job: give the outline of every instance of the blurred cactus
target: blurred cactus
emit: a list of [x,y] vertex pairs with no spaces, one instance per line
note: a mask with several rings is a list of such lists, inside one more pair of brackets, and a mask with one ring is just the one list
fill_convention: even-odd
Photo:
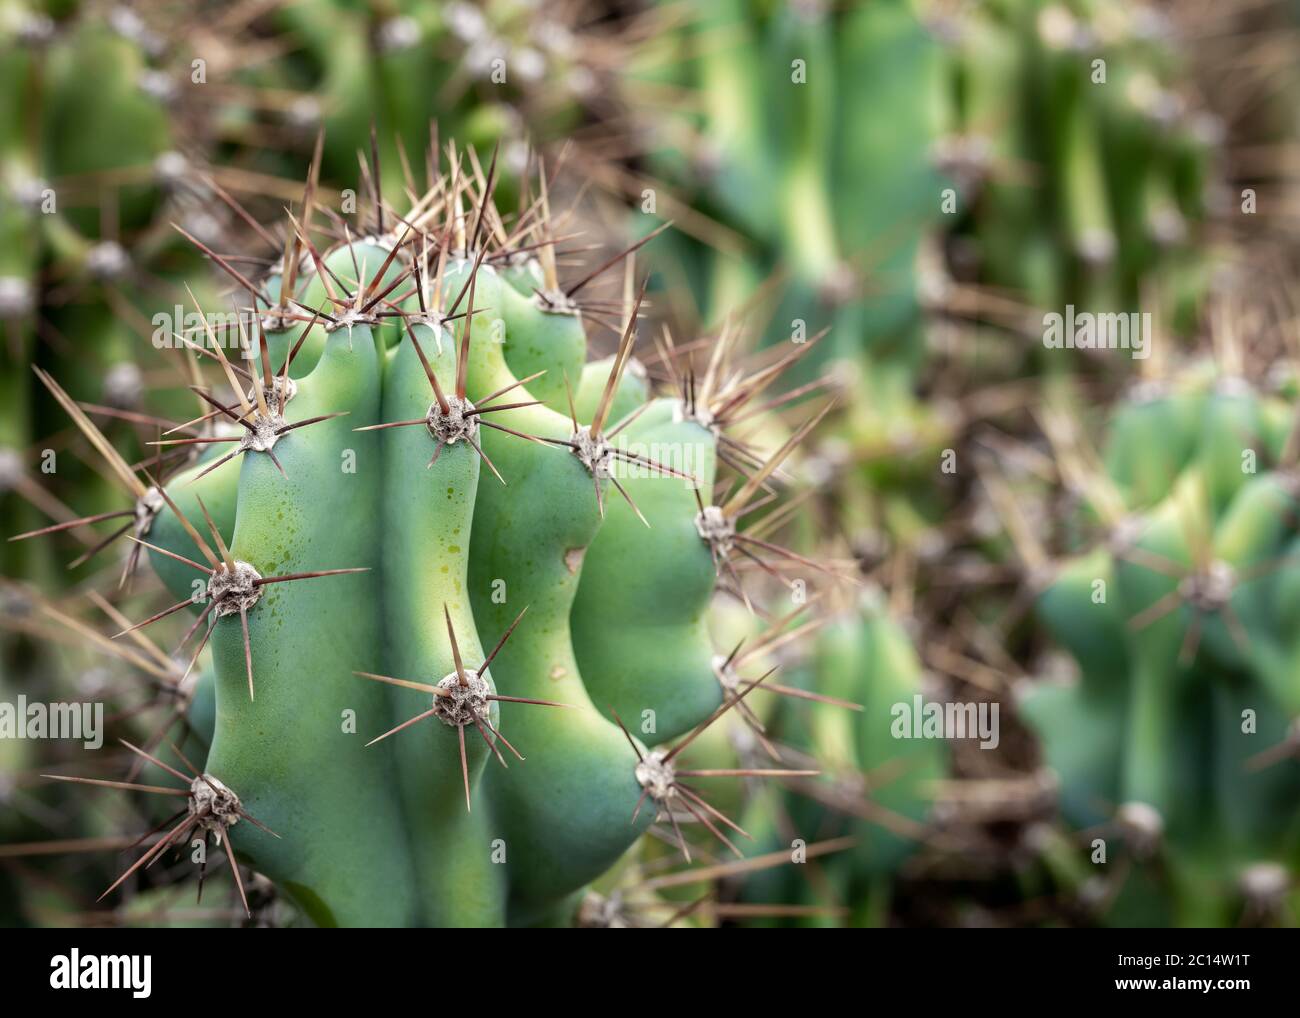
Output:
[[539,144],[569,135],[580,126],[588,109],[608,102],[606,79],[619,69],[619,32],[600,28],[585,5],[501,0],[374,4],[339,0],[314,0],[308,3],[279,3],[268,18],[273,30],[296,43],[294,49],[260,77],[267,91],[284,96],[277,114],[285,128],[308,141],[322,128],[326,138],[323,166],[324,179],[339,182],[357,179],[357,152],[374,130],[384,191],[398,194],[407,180],[403,168],[424,169],[431,120],[446,134],[482,151],[501,143],[504,196],[526,170],[528,139]]
[[1072,542],[1079,550],[1055,567],[1030,551],[1042,592],[1037,603],[1039,618],[1079,664],[1077,683],[1035,685],[1018,709],[1043,740],[1046,761],[1058,774],[1065,819],[1105,840],[1111,883],[1099,910],[1112,923],[1220,925],[1285,922],[1294,872],[1300,863],[1300,774],[1294,761],[1300,712],[1300,668],[1292,618],[1296,570],[1296,412],[1293,394],[1262,393],[1234,371],[1230,360],[1142,384],[1114,411],[1098,454],[1065,404],[1043,413],[1062,476],[1079,503]]
[[819,631],[797,672],[799,688],[748,737],[740,740],[742,759],[761,760],[775,739],[781,758],[799,763],[810,761],[813,746],[824,777],[787,779],[785,789],[755,789],[744,819],[756,839],[755,854],[798,840],[847,838],[850,847],[816,863],[814,874],[778,868],[755,876],[744,887],[742,900],[787,902],[789,921],[801,925],[882,926],[888,923],[894,885],[904,862],[926,839],[936,782],[946,768],[947,749],[942,739],[914,739],[898,731],[899,704],[911,711],[915,697],[924,695],[921,666],[908,635],[874,591],[862,596],[859,606],[816,624]]
[[[0,574],[0,702],[24,695],[111,704],[124,749],[101,753],[91,780],[76,751],[0,739],[0,915],[20,922],[140,925],[875,925],[925,923],[1293,925],[1300,914],[1300,649],[1294,636],[1300,449],[1286,217],[1283,211],[1293,99],[1282,4],[1181,5],[1100,0],[721,0],[697,9],[673,3],[309,0],[228,7],[0,1]],[[894,708],[931,694],[1002,702],[1007,746],[998,754],[894,732]],[[1044,312],[1152,312],[1149,359],[1045,356]],[[228,902],[189,905],[173,886],[197,840],[235,875]],[[612,221],[641,240],[608,260],[590,257]],[[668,322],[652,353],[633,352],[647,312]],[[1183,362],[1199,330],[1213,337],[1216,361]],[[153,826],[130,861],[55,853],[122,850]],[[315,145],[307,191],[282,180]],[[602,358],[587,357],[592,324],[615,333]],[[594,197],[555,217],[550,205],[590,187]],[[657,284],[637,293],[634,252]],[[600,278],[625,262],[621,289]]]
[[660,34],[644,46],[627,88],[635,96],[639,77],[652,89],[688,96],[692,101],[646,124],[649,165],[658,179],[645,181],[650,190],[672,192],[694,215],[667,211],[696,237],[672,250],[683,280],[692,281],[700,319],[709,322],[747,298],[770,277],[780,295],[769,330],[772,340],[810,334],[835,323],[821,357],[855,355],[865,345],[915,365],[923,354],[915,265],[922,236],[939,217],[940,178],[930,166],[941,52],[904,0],[839,7],[819,2],[768,4],[729,0],[699,12],[673,33]]
[[977,290],[945,299],[947,307],[1017,328],[1016,316],[1005,311],[1008,296],[1033,308],[1058,310],[1068,304],[1101,312],[1141,309],[1155,313],[1172,334],[1188,334],[1197,319],[1197,305],[1212,259],[1205,243],[1207,220],[1222,197],[1217,189],[1223,126],[1197,102],[1173,19],[1154,4],[1069,4],[1046,0],[999,0],[936,18],[947,49],[947,81],[941,92],[946,126],[934,155],[958,187],[947,244],[949,272]]
[[[0,154],[0,328],[3,332],[4,408],[0,416],[0,493],[17,493],[2,500],[7,535],[29,530],[52,516],[57,522],[73,517],[57,496],[72,497],[86,514],[109,507],[112,488],[68,457],[55,464],[48,459],[62,450],[62,436],[51,436],[64,423],[34,386],[27,366],[60,360],[63,383],[117,437],[157,423],[141,411],[145,392],[162,390],[158,375],[150,379],[141,344],[159,345],[153,315],[183,293],[178,282],[202,262],[174,227],[212,244],[227,234],[234,213],[213,201],[223,179],[233,187],[265,189],[272,180],[212,166],[225,98],[216,93],[224,65],[191,23],[143,16],[129,5],[7,3],[0,6],[0,66],[5,77]],[[37,544],[4,545],[5,574],[55,580]],[[207,54],[210,61],[191,59],[193,46]],[[39,485],[56,481],[56,491],[43,494]],[[77,531],[89,548],[89,532]]]

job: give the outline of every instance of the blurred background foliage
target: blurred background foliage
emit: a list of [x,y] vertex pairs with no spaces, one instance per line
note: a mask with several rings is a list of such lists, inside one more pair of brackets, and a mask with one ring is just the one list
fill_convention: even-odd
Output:
[[[304,0],[126,3],[0,1],[0,515],[5,536],[123,508],[120,485],[30,371],[49,368],[130,464],[168,472],[147,442],[195,413],[195,365],[158,335],[155,316],[179,305],[221,308],[229,293],[201,251],[258,251],[240,265],[258,273],[271,257],[249,222],[297,201],[314,143],[323,136],[322,203],[348,224],[348,195],[420,190],[432,137],[499,154],[505,197],[536,152],[548,154],[558,191],[577,204],[572,243],[617,248],[673,221],[638,257],[654,273],[653,316],[681,350],[702,332],[739,332],[754,351],[813,341],[780,408],[792,431],[823,392],[836,407],[785,468],[815,492],[773,529],[828,568],[796,577],[809,603],[759,575],[760,606],[731,605],[717,635],[719,682],[780,666],[785,688],[699,741],[711,767],[763,759],[816,760],[824,777],[740,787],[723,809],[753,836],[742,848],[756,860],[801,840],[853,839],[799,867],[727,867],[703,853],[700,876],[663,878],[672,849],[651,839],[591,893],[580,919],[589,925],[692,924],[925,925],[1295,925],[1300,916],[1300,580],[1290,554],[1297,545],[1296,79],[1300,6],[1280,0],[719,0],[698,6],[673,0]],[[115,733],[133,736],[172,716],[156,648],[110,641],[119,567],[81,561],[116,528],[113,520],[0,546],[0,699],[106,699]],[[88,802],[38,779],[76,757],[67,747],[0,739],[0,914],[6,924],[240,924],[228,906],[194,907],[174,867],[141,886],[124,906],[94,904],[122,832],[148,826],[123,797]],[[1071,306],[1094,313],[1151,313],[1152,355],[1044,348],[1044,315]],[[1000,745],[895,738],[892,707],[915,696],[1000,707]],[[258,924],[301,921],[259,885]],[[668,382],[648,342],[640,352],[655,382]]]

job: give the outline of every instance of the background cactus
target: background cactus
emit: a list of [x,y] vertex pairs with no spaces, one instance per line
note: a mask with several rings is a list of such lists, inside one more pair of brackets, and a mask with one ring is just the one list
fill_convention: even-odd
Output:
[[[927,839],[936,781],[945,769],[945,750],[941,741],[898,741],[896,704],[912,705],[913,697],[924,693],[920,663],[904,627],[889,617],[889,609],[874,590],[858,605],[825,623],[811,644],[802,680],[811,704],[796,698],[783,701],[780,715],[766,719],[765,734],[785,745],[803,746],[806,760],[814,747],[825,777],[801,779],[784,793],[769,789],[757,791],[744,818],[763,832],[759,845],[770,850],[803,832],[817,832],[819,838],[852,836],[853,847],[817,863],[818,876],[791,880],[789,872],[776,869],[750,880],[742,893],[752,900],[786,901],[805,906],[809,913],[793,918],[799,924],[869,926],[888,925],[891,908],[890,898],[905,859]],[[761,754],[760,743],[749,747],[755,758]]]
[[[1063,813],[1076,826],[1118,836],[1134,869],[1108,918],[1114,922],[1208,924],[1275,919],[1284,913],[1296,849],[1294,768],[1278,763],[1294,739],[1297,689],[1286,594],[1294,579],[1293,400],[1261,393],[1230,367],[1184,371],[1167,382],[1150,382],[1115,412],[1098,455],[1060,409],[1047,418],[1063,473],[1082,501],[1082,535],[1102,535],[1047,576],[1037,606],[1044,623],[1079,662],[1079,682],[1067,687],[1043,686],[1021,703],[1020,710],[1044,740],[1048,764],[1060,774]],[[1132,459],[1140,437],[1143,455]]]
[[[819,2],[772,5],[740,1],[711,5],[672,35],[662,33],[642,47],[640,74],[653,83],[668,83],[693,98],[690,114],[648,120],[649,165],[670,190],[706,220],[682,219],[695,239],[679,236],[672,251],[682,281],[692,281],[698,317],[708,323],[752,296],[765,281],[775,284],[768,339],[788,339],[799,319],[809,336],[834,322],[823,356],[855,357],[864,347],[916,367],[923,352],[915,265],[922,237],[938,216],[939,179],[928,156],[935,137],[940,52],[907,2],[849,5],[841,10]],[[864,111],[887,109],[890,117],[862,118]]]
[[250,73],[250,85],[265,94],[269,123],[289,144],[309,142],[322,127],[327,139],[322,161],[325,180],[353,181],[357,173],[357,151],[374,125],[383,189],[396,195],[406,182],[404,167],[422,168],[427,158],[430,121],[436,121],[445,135],[484,152],[502,143],[503,195],[513,195],[519,178],[526,172],[527,145],[573,136],[589,110],[608,109],[608,92],[631,26],[605,25],[583,4],[534,4],[511,0],[483,2],[360,4],[338,0],[321,0],[313,3],[278,4],[265,18],[264,31],[295,44],[285,59]]
[[949,37],[947,128],[936,153],[961,186],[961,217],[950,244],[957,276],[997,293],[1023,295],[1033,307],[1058,308],[1070,303],[1099,310],[1129,309],[1139,300],[1173,329],[1186,333],[1196,322],[1196,298],[1207,273],[1206,246],[1197,242],[1212,203],[1223,200],[1216,178],[1224,125],[1197,100],[1175,37],[1178,29],[1171,17],[1154,6],[1070,5],[1032,0],[988,4],[943,23]]
[[[139,342],[160,343],[154,315],[184,299],[186,279],[211,303],[199,253],[176,229],[218,247],[238,218],[218,197],[251,190],[274,194],[280,181],[232,164],[239,158],[223,139],[230,106],[223,92],[241,36],[233,33],[218,44],[201,24],[165,19],[126,5],[6,3],[0,13],[0,57],[4,68],[5,136],[0,141],[0,227],[4,232],[5,265],[0,272],[0,321],[5,335],[4,511],[10,535],[112,509],[112,487],[66,458],[56,478],[39,456],[47,448],[61,453],[67,419],[39,386],[33,388],[27,365],[59,366],[62,381],[134,462],[146,452],[136,439],[160,420],[142,412],[147,393],[163,414],[178,414],[194,404],[191,395],[177,396],[191,379],[173,362],[152,365],[139,356]],[[8,575],[43,575],[50,584],[62,579],[37,544],[5,546]],[[88,549],[95,544],[89,530],[73,528]]]

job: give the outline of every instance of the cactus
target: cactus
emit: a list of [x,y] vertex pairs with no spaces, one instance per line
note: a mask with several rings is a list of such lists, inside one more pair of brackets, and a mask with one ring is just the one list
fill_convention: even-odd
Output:
[[[1234,337],[1287,302],[1201,313],[1237,238],[1269,253],[1250,284],[1287,283],[1282,234],[1227,221],[1220,164],[1260,191],[1262,212],[1285,206],[1266,169],[1291,106],[1273,47],[1233,52],[1286,18],[1276,10],[1184,11],[1088,0],[990,0],[982,4],[721,0],[705,7],[311,0],[191,17],[121,4],[0,0],[0,475],[0,695],[112,703],[111,744],[92,773],[59,747],[0,740],[0,861],[39,854],[62,880],[28,881],[0,865],[0,914],[33,924],[69,922],[72,897],[101,893],[121,925],[885,925],[945,918],[1136,925],[1294,925],[1300,849],[1297,821],[1296,440],[1295,373],[1250,385],[1276,336]],[[1143,377],[1119,400],[1095,454],[1068,358],[1038,355],[1042,310],[1154,311],[1156,356],[1077,374],[1109,393],[1126,365]],[[1003,698],[1009,748],[996,756],[894,735],[891,708],[922,692],[925,665]],[[564,249],[593,219],[550,214],[560,164],[640,207],[627,229],[640,240],[608,261]],[[230,903],[184,908],[172,878],[230,867]],[[183,292],[202,324],[178,323],[158,357],[137,345]],[[1220,359],[1164,369],[1169,350],[1208,321]],[[51,847],[124,847],[150,827],[125,860],[53,859]],[[645,354],[646,309],[693,338]],[[306,194],[271,174],[296,174],[314,139]],[[203,57],[212,85],[186,85],[192,55]],[[851,603],[839,585],[849,567],[867,579]],[[37,474],[47,448],[58,453],[57,476]],[[801,405],[829,389],[834,413]],[[291,214],[263,227],[271,200]],[[589,356],[597,326],[614,340]],[[1246,157],[1220,159],[1229,136]]]
[[327,138],[322,170],[327,180],[353,180],[357,169],[356,152],[373,129],[383,189],[395,194],[405,182],[403,165],[423,164],[430,121],[437,120],[443,132],[483,151],[501,142],[506,190],[511,192],[526,168],[526,132],[537,144],[567,136],[579,126],[586,110],[602,102],[602,82],[619,64],[619,34],[578,22],[576,9],[554,5],[540,7],[517,0],[361,5],[340,0],[315,0],[311,3],[281,4],[268,17],[271,28],[297,43],[292,57],[270,66],[257,82],[278,95],[298,93],[283,107],[281,119],[296,136],[309,139],[321,128]]
[[[705,617],[720,567],[709,521],[726,521],[730,536],[773,472],[819,418],[815,417],[769,458],[722,431],[788,362],[735,372],[725,354],[713,357],[712,382],[684,397],[653,397],[630,364],[646,283],[633,301],[629,268],[621,340],[613,358],[587,364],[581,284],[560,288],[544,183],[535,225],[502,248],[503,226],[493,206],[496,156],[484,176],[468,173],[449,145],[450,170],[399,217],[379,197],[360,231],[319,248],[313,235],[315,165],[300,212],[286,223],[284,256],[270,277],[255,284],[227,256],[207,252],[246,291],[255,319],[187,342],[221,368],[235,400],[201,389],[211,433],[160,439],[158,448],[198,450],[197,461],[162,484],[147,469],[142,483],[49,375],[40,376],[136,497],[129,542],[143,549],[177,602],[122,631],[133,635],[171,615],[192,614],[183,642],[187,678],[210,647],[215,708],[207,752],[128,747],[161,783],[106,782],[186,801],[161,840],[125,871],[112,890],[174,847],[202,837],[225,850],[243,895],[235,852],[319,925],[487,925],[569,922],[584,887],[613,865],[657,817],[683,809],[726,843],[704,794],[684,785],[680,752],[753,690],[728,691],[715,679]],[[719,456],[737,448],[753,468],[727,503],[708,506]],[[517,283],[509,271],[531,249],[537,264]],[[232,361],[224,347],[247,338],[246,367]]]
[[1056,565],[1037,551],[1038,617],[1078,664],[1079,680],[1072,684],[1039,683],[1018,708],[1043,741],[1047,762],[1059,777],[1061,808],[1067,821],[1111,841],[1106,920],[1115,923],[1230,924],[1286,921],[1289,880],[1300,860],[1296,811],[1297,770],[1285,757],[1294,751],[1300,702],[1294,629],[1288,622],[1296,583],[1294,394],[1262,392],[1234,372],[1228,356],[1221,366],[1201,365],[1142,385],[1113,413],[1100,454],[1093,452],[1067,405],[1050,405],[1043,414],[1062,475],[1080,503],[1068,558]]
[[[234,188],[274,191],[275,180],[210,164],[223,117],[234,104],[218,93],[224,69],[215,56],[201,86],[192,80],[191,47],[212,55],[204,30],[183,19],[159,30],[157,17],[143,16],[127,5],[31,4],[8,2],[0,6],[0,59],[5,75],[0,156],[0,328],[3,332],[4,409],[0,416],[0,508],[8,534],[30,531],[49,516],[66,523],[75,515],[36,489],[48,480],[52,464],[32,462],[43,449],[31,447],[64,422],[26,372],[28,363],[50,365],[58,352],[62,383],[116,440],[160,422],[140,410],[147,390],[164,413],[177,413],[182,401],[143,375],[137,343],[153,331],[152,311],[174,303],[183,281],[202,261],[172,225],[215,245],[228,235],[233,212],[212,200]],[[110,511],[115,492],[91,471],[79,470],[69,459],[59,462],[57,495],[76,499],[79,512]],[[57,583],[62,575],[34,544],[4,545],[5,573]],[[89,550],[96,543],[89,530],[73,528]],[[242,40],[235,35],[224,41],[236,48]]]
[[759,789],[743,815],[760,851],[815,831],[820,838],[844,838],[849,847],[821,862],[816,879],[793,879],[788,871],[775,869],[750,880],[742,890],[746,901],[781,901],[796,905],[791,922],[800,925],[886,926],[893,888],[905,860],[927,840],[934,781],[945,769],[947,753],[942,741],[901,741],[894,730],[896,704],[910,704],[923,691],[920,664],[908,635],[873,589],[866,591],[856,606],[810,624],[821,630],[804,653],[800,686],[764,724],[758,741],[744,740],[750,755],[760,756],[767,737],[776,740],[781,757],[811,761],[814,748],[825,777],[794,779],[783,790]]
[[[691,112],[647,121],[649,165],[691,212],[671,212],[693,239],[678,238],[666,269],[693,283],[701,320],[712,322],[774,278],[779,294],[767,334],[768,341],[787,340],[802,321],[807,335],[834,324],[820,357],[856,358],[865,349],[916,367],[924,353],[916,265],[920,242],[939,216],[940,177],[930,165],[941,54],[907,1],[835,6],[816,1],[776,5],[728,0],[698,13],[677,30],[647,39],[630,73],[629,94],[664,83],[698,97]],[[638,195],[659,183],[652,177],[631,191]]]
[[[106,327],[83,308],[61,306],[86,303],[85,291],[120,282],[130,265],[117,235],[106,234],[85,193],[86,185],[106,169],[133,166],[149,178],[153,161],[170,147],[169,124],[157,104],[135,85],[144,58],[135,46],[100,23],[84,22],[58,31],[52,19],[23,5],[7,4],[0,8],[0,61],[4,67],[4,136],[0,138],[0,235],[5,253],[0,268],[0,326],[4,333],[5,387],[0,456],[5,464],[0,492],[28,490],[26,448],[42,431],[22,366],[34,359],[40,328],[68,329],[74,336],[91,329],[98,334],[85,347],[110,363],[122,363],[123,329]],[[116,229],[137,230],[150,217],[150,200],[138,188],[122,190]],[[10,546],[5,553],[8,575],[41,572],[38,548]],[[17,498],[6,497],[3,511],[8,533],[27,529],[38,517]],[[130,364],[118,371],[99,370],[94,389],[116,377],[129,384]],[[116,146],[99,145],[90,128],[114,133]],[[42,275],[51,271],[55,282],[43,284]],[[107,392],[99,402],[115,402],[115,394]],[[76,120],[83,107],[87,121]],[[66,179],[67,188],[52,186]]]
[[1197,244],[1216,202],[1216,174],[1223,129],[1216,118],[1188,98],[1194,89],[1171,15],[1147,5],[1068,5],[1046,0],[1001,0],[942,19],[939,33],[947,40],[946,85],[940,90],[945,126],[934,156],[957,184],[956,223],[950,234],[948,267],[959,287],[940,301],[953,310],[1017,329],[1025,326],[1002,300],[1008,291],[1035,308],[1059,309],[1068,304],[1104,311],[1132,309],[1139,301],[1177,335],[1193,329],[1211,260]]

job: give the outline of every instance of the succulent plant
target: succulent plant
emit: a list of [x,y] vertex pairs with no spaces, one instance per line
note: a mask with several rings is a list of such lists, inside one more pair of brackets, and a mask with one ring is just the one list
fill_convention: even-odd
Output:
[[[1296,631],[1300,436],[1294,366],[1263,372],[1291,342],[1286,174],[1271,172],[1293,130],[1281,7],[1032,0],[668,4],[311,0],[232,7],[0,0],[0,524],[0,708],[21,696],[108,706],[108,747],[88,765],[76,744],[0,738],[0,920],[31,924],[597,927],[947,924],[1294,925],[1300,915],[1300,651]],[[1047,356],[1042,313],[1154,313],[1149,359]],[[895,732],[895,708],[937,694],[1002,702],[1002,751]],[[605,257],[584,245],[614,222],[636,242]],[[1198,330],[1214,338],[1215,362],[1180,358]],[[201,898],[211,870],[230,867],[229,894]],[[175,880],[197,870],[199,904]]]
[[269,30],[294,43],[291,54],[267,67],[256,82],[277,100],[281,122],[307,142],[323,127],[327,141],[322,161],[324,179],[337,182],[355,179],[358,153],[373,127],[383,188],[395,194],[404,184],[403,166],[420,169],[425,162],[430,122],[436,120],[444,133],[484,152],[498,142],[503,145],[503,185],[510,193],[527,168],[527,134],[538,144],[569,136],[579,127],[588,108],[606,103],[602,82],[618,70],[622,45],[618,31],[603,29],[577,5],[540,5],[512,0],[474,2],[358,4],[342,0],[277,5],[268,17]]
[[820,2],[777,4],[726,0],[645,41],[629,71],[629,91],[660,89],[696,100],[647,118],[643,134],[649,170],[644,186],[668,193],[690,210],[670,213],[692,236],[676,238],[667,270],[692,283],[700,320],[710,323],[751,297],[769,280],[778,292],[767,333],[770,341],[788,340],[801,321],[808,335],[835,324],[818,357],[857,357],[865,348],[916,367],[924,353],[916,263],[922,239],[940,217],[941,178],[929,162],[935,134],[941,51],[907,1],[836,6]]
[[[112,490],[69,458],[60,461],[55,479],[40,456],[59,444],[50,435],[65,422],[27,372],[27,364],[49,364],[61,354],[60,376],[66,389],[117,438],[158,423],[140,410],[147,390],[157,397],[162,384],[145,376],[138,345],[154,331],[150,318],[159,307],[173,305],[182,281],[202,263],[197,251],[185,243],[173,225],[211,244],[226,236],[234,213],[213,199],[231,189],[274,191],[274,180],[246,171],[212,165],[227,99],[220,91],[225,67],[202,28],[183,18],[160,29],[157,11],[143,15],[128,5],[5,3],[0,9],[0,61],[3,65],[4,136],[0,138],[0,330],[3,334],[4,408],[0,415],[0,506],[8,535],[32,529],[48,516],[67,518],[55,498],[74,494],[84,510],[110,506]],[[37,544],[4,545],[5,574],[55,580],[60,571],[51,569]],[[206,54],[201,74],[190,61],[194,49]],[[36,489],[54,482],[54,499]],[[163,399],[169,413],[179,404]]]
[[952,310],[1019,330],[1025,321],[1005,303],[1008,295],[1034,308],[1059,309],[1070,303],[1098,311],[1156,311],[1174,334],[1191,332],[1213,260],[1201,238],[1221,196],[1218,177],[1224,126],[1197,100],[1174,15],[1153,5],[1067,4],[1044,0],[1001,0],[935,19],[946,46],[946,84],[939,92],[945,124],[933,155],[957,186],[956,221],[947,238],[948,269],[962,286],[937,301]]
[[897,704],[908,705],[923,692],[922,667],[905,628],[892,618],[878,591],[868,587],[848,609],[807,624],[819,630],[804,651],[795,694],[781,701],[779,710],[766,717],[757,739],[744,740],[749,758],[759,760],[769,751],[764,742],[771,738],[782,758],[807,763],[815,756],[823,776],[787,779],[784,789],[757,789],[743,818],[757,839],[757,853],[789,841],[793,837],[843,839],[847,847],[819,862],[815,877],[779,868],[755,876],[742,888],[742,900],[789,902],[788,921],[799,925],[879,926],[888,924],[893,888],[905,860],[926,841],[934,796],[933,783],[946,769],[947,748],[941,740],[900,739],[896,730]]
[[[161,438],[159,449],[198,450],[198,460],[161,484],[148,467],[133,471],[48,373],[39,376],[105,458],[135,501],[124,536],[148,557],[177,602],[122,631],[128,634],[182,612],[194,615],[183,641],[186,680],[210,646],[215,707],[207,750],[128,747],[164,782],[141,790],[186,801],[119,884],[174,847],[199,838],[240,856],[320,925],[489,925],[570,921],[584,887],[612,866],[658,816],[687,815],[720,837],[723,820],[687,779],[717,776],[684,767],[678,753],[753,690],[720,685],[705,620],[719,574],[741,582],[736,557],[799,556],[736,528],[737,517],[770,500],[770,478],[819,418],[815,416],[772,455],[722,432],[790,361],[736,370],[732,336],[678,395],[653,397],[631,354],[646,286],[634,297],[628,269],[619,346],[611,359],[586,363],[585,318],[608,307],[578,294],[591,275],[561,289],[545,183],[532,226],[510,237],[493,203],[496,156],[483,176],[468,172],[451,144],[448,170],[400,217],[379,198],[353,232],[317,247],[315,168],[272,275],[254,283],[232,258],[204,248],[248,300],[244,319],[187,330],[185,345],[220,366],[235,399],[196,387],[212,410],[180,428],[207,427],[206,433]],[[741,466],[737,489],[711,505],[719,456]]]
[[1078,504],[1068,556],[1058,564],[1020,540],[1038,590],[1037,615],[1077,663],[1077,681],[1033,685],[1017,709],[1042,739],[1047,764],[1057,775],[1065,820],[1108,843],[1108,880],[1097,908],[1110,923],[1198,924],[1277,922],[1288,913],[1290,888],[1300,856],[1295,752],[1300,693],[1292,612],[1296,577],[1295,395],[1261,391],[1235,372],[1232,357],[1140,384],[1112,414],[1100,453],[1094,451],[1069,404],[1050,405],[1043,416],[1062,476]]

